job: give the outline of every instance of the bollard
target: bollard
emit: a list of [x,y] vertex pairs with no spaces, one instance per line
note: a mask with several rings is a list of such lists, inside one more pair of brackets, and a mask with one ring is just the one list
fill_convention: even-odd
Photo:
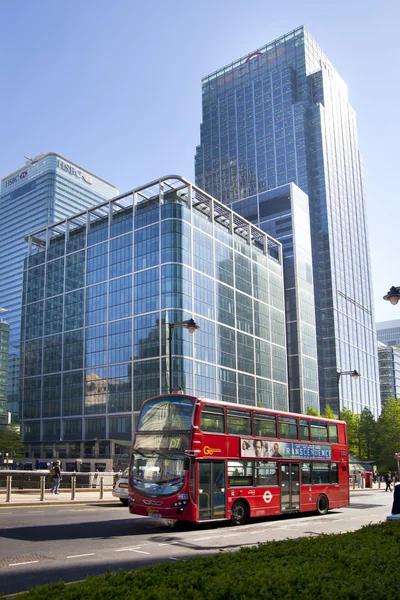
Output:
[[71,500],[75,500],[76,486],[76,476],[72,475],[74,476],[71,476]]
[[102,500],[104,495],[104,479],[101,475],[100,480],[100,495],[99,499]]
[[11,500],[11,488],[12,476],[7,476],[6,493],[6,502],[10,502]]
[[40,478],[40,501],[44,501],[45,497],[45,476],[41,475]]

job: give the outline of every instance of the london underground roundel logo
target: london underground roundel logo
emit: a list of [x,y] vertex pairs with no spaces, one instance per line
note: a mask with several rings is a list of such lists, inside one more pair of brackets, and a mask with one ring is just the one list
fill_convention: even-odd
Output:
[[272,499],[272,494],[268,489],[263,495],[263,499],[265,503],[270,503]]

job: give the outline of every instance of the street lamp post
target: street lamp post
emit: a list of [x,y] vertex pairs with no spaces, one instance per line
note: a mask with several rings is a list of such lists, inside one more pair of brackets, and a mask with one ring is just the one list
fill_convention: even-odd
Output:
[[175,323],[169,323],[169,335],[168,339],[169,345],[169,393],[172,393],[172,341],[173,329],[181,327],[186,328],[192,335],[197,329],[201,329],[195,322],[192,317],[191,319]]
[[337,371],[337,382],[338,404],[338,415],[339,421],[341,418],[341,411],[340,392],[340,377],[343,375],[347,375],[351,376],[355,380],[357,380],[360,376],[360,375],[357,370],[352,370],[348,371]]
[[385,300],[389,301],[392,305],[396,305],[399,301],[400,297],[400,286],[392,286],[388,292],[383,298]]

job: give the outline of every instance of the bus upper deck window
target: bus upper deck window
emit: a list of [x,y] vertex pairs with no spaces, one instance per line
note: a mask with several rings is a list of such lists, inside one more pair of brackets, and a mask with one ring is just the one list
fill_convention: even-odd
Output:
[[298,439],[297,426],[297,418],[279,416],[278,423],[278,430],[279,432],[278,437],[284,439],[291,439],[295,440]]
[[329,432],[329,439],[330,443],[338,443],[338,434],[337,425],[335,424],[329,424],[329,428],[328,426]]
[[306,419],[299,419],[299,424],[300,440],[305,441],[306,441],[310,440],[309,421]]
[[211,405],[205,405],[202,409],[200,423],[200,427],[201,431],[206,432],[224,433],[224,408]]
[[254,436],[276,438],[276,416],[274,415],[254,412]]
[[250,411],[241,410],[237,409],[233,409],[227,408],[227,432],[231,434],[242,435],[251,435],[251,415]]
[[328,442],[328,431],[326,422],[321,422],[311,421],[311,440],[315,442]]

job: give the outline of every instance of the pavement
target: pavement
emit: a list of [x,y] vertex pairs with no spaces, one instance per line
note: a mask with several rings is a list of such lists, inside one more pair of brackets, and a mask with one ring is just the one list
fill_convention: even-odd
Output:
[[58,495],[52,494],[50,490],[45,491],[44,500],[40,500],[40,490],[34,490],[26,490],[22,491],[16,490],[12,490],[10,501],[6,502],[6,494],[5,490],[0,490],[0,507],[9,507],[13,505],[21,506],[44,505],[86,504],[89,503],[109,503],[111,502],[120,503],[119,499],[114,497],[111,490],[104,490],[102,500],[100,497],[100,489],[77,489],[75,493],[75,500],[71,499],[71,489],[62,489]]
[[[74,501],[71,498],[71,489],[61,489],[58,495],[52,494],[50,490],[45,491],[44,500],[40,500],[40,491],[36,489],[34,490],[12,490],[10,502],[6,502],[6,493],[4,489],[0,491],[0,507],[5,507],[13,505],[23,506],[42,505],[54,505],[98,503],[108,503],[112,502],[119,503],[119,499],[113,496],[111,489],[104,489],[103,498],[100,498],[100,488],[88,489],[76,489]],[[385,491],[385,486],[383,483],[379,489],[377,484],[374,488],[357,488],[350,487],[350,492],[356,494],[360,492],[381,491]]]

